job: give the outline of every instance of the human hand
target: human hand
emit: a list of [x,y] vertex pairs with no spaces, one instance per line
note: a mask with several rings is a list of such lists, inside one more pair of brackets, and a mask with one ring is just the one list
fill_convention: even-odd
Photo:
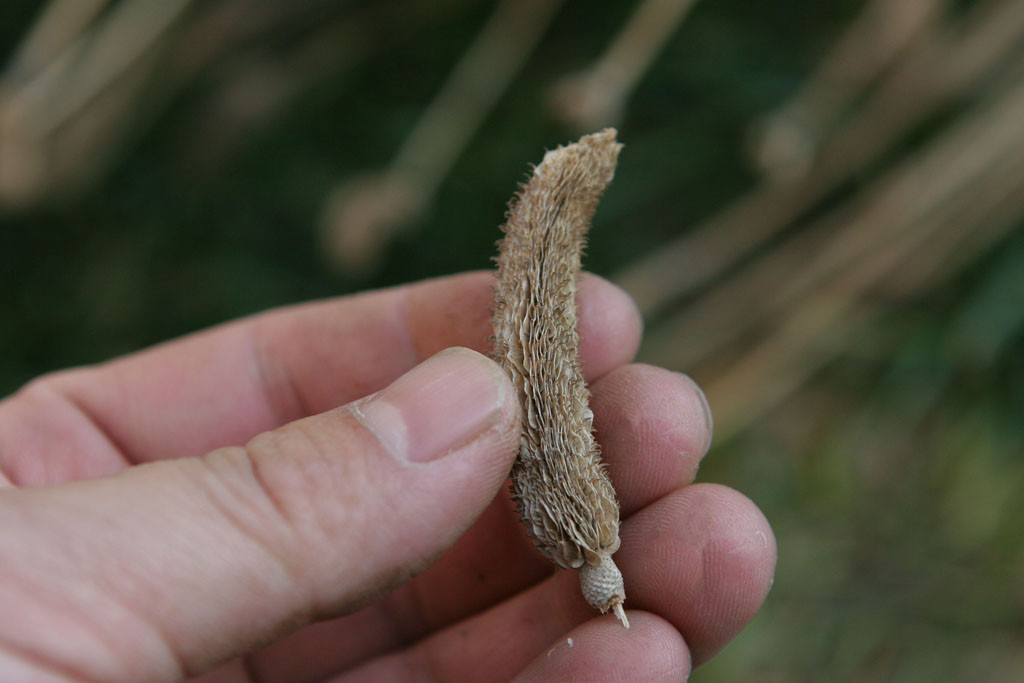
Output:
[[680,680],[734,637],[759,608],[772,579],[776,550],[769,525],[750,501],[726,487],[690,483],[710,441],[710,418],[698,389],[682,375],[630,362],[639,343],[640,321],[626,294],[595,276],[583,276],[579,290],[581,350],[597,431],[622,508],[621,550],[614,556],[625,577],[630,630],[592,611],[581,598],[575,572],[556,571],[524,535],[504,483],[519,443],[514,390],[495,364],[462,346],[484,352],[489,334],[490,274],[474,273],[271,312],[188,337],[111,363],[44,376],[0,405],[0,680],[150,681],[197,675],[204,681],[508,680]]

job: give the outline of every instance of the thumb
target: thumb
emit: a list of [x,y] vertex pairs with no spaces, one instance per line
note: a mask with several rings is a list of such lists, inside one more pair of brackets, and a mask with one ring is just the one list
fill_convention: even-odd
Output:
[[0,624],[0,653],[8,643],[27,660],[94,680],[176,678],[199,671],[315,619],[344,613],[407,580],[451,544],[479,515],[504,482],[518,446],[518,410],[514,389],[496,364],[472,351],[454,348],[432,357],[375,395],[324,414],[304,419],[256,437],[247,446],[220,449],[205,456],[141,465],[114,477],[47,488],[5,490],[0,497],[0,613],[24,615]]

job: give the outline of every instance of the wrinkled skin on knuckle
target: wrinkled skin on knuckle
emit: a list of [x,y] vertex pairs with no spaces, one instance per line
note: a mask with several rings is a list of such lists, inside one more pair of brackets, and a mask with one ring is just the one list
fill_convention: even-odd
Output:
[[338,440],[325,436],[320,428],[301,421],[281,429],[258,436],[243,448],[248,462],[253,484],[290,534],[302,540],[306,546],[328,546],[353,528],[347,512],[357,507],[353,497],[368,484],[368,473],[359,465],[360,459],[347,457]]

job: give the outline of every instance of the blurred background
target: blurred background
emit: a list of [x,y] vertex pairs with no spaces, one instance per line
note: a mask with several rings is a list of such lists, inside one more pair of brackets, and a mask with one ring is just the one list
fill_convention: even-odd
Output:
[[641,359],[693,374],[705,387],[716,416],[716,441],[699,477],[739,487],[761,506],[776,528],[781,553],[776,583],[762,613],[722,655],[694,675],[695,681],[1024,681],[1024,73],[1024,3],[1019,0],[784,0],[480,1],[204,0],[4,0],[0,16],[0,396],[46,370],[101,360],[264,308],[489,266],[507,201],[543,150],[611,124],[626,145],[615,181],[599,208],[585,264],[634,294],[649,326]]

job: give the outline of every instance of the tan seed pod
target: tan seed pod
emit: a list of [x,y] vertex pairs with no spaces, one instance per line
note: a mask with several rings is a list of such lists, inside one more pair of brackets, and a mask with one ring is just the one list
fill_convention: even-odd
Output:
[[622,604],[625,598],[622,576],[610,557],[619,547],[619,507],[593,435],[589,396],[580,368],[576,305],[576,282],[587,231],[601,193],[612,179],[620,149],[614,129],[609,129],[548,152],[510,206],[499,247],[494,316],[494,358],[504,367],[517,389],[522,406],[523,424],[520,452],[512,471],[512,488],[522,521],[542,553],[562,568],[580,569],[581,590],[589,603],[603,613],[611,609],[628,629],[628,623]]

